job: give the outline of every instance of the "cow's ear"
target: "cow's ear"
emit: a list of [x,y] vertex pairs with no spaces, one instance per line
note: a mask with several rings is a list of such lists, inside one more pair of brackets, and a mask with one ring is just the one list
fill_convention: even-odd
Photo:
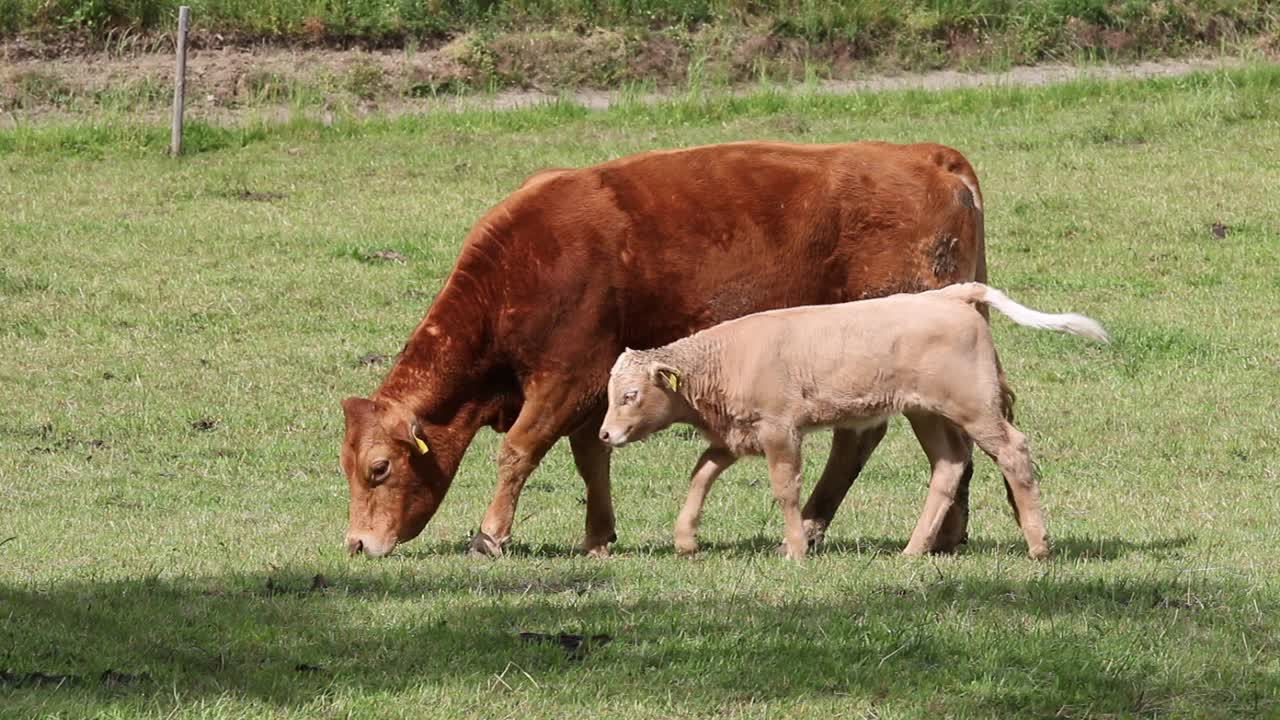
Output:
[[651,381],[656,385],[668,389],[673,392],[678,392],[681,380],[681,376],[678,370],[671,366],[658,362],[654,362],[649,365],[649,374]]
[[363,421],[377,412],[378,408],[377,404],[373,401],[366,398],[353,396],[343,400],[341,404],[348,425]]

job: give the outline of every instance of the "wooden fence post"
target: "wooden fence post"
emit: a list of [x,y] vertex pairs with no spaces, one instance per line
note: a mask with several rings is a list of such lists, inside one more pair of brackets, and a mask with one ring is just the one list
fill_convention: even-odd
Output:
[[180,155],[182,147],[183,117],[185,93],[185,82],[187,46],[187,38],[190,10],[188,6],[179,6],[178,27],[176,42],[176,65],[172,120],[170,153],[174,156]]

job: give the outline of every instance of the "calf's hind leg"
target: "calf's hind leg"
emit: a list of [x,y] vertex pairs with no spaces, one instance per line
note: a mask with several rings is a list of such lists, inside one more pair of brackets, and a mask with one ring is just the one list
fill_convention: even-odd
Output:
[[925,413],[908,413],[907,417],[931,465],[932,471],[925,506],[903,554],[918,555],[935,551],[950,551],[955,546],[943,547],[939,537],[955,508],[968,468],[972,467],[972,443],[961,429],[941,416]]
[[1038,484],[1034,478],[1029,450],[1025,435],[1002,417],[994,415],[969,424],[965,429],[982,450],[996,462],[1004,477],[1009,495],[1015,510],[1017,520],[1027,540],[1029,555],[1034,559],[1046,559],[1049,553],[1045,523],[1040,505]]

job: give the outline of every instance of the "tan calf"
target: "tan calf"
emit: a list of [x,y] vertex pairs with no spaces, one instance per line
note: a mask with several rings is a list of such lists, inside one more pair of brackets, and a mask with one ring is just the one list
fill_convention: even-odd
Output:
[[717,476],[744,454],[766,456],[771,486],[784,518],[786,556],[797,559],[806,553],[806,533],[799,504],[802,438],[807,432],[827,427],[859,429],[882,425],[887,417],[901,413],[908,418],[933,468],[927,502],[905,552],[918,555],[932,548],[957,491],[973,441],[1000,466],[1032,558],[1047,558],[1049,548],[1025,436],[1006,419],[1009,394],[1003,389],[990,329],[976,306],[987,303],[1019,324],[1107,341],[1105,331],[1094,321],[1076,314],[1046,315],[1019,305],[999,291],[979,283],[966,283],[928,292],[832,305],[800,307],[759,313],[723,323],[663,347],[645,351],[627,350],[614,364],[608,387],[609,407],[599,436],[614,448],[636,441],[679,421],[697,427],[711,443],[695,465],[687,500],[676,522],[675,539],[678,552],[696,552],[696,528],[707,493]]

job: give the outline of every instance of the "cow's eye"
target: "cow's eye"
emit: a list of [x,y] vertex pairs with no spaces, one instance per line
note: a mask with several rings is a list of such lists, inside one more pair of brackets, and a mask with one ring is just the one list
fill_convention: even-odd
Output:
[[634,403],[636,399],[638,394],[637,390],[632,390],[625,393],[622,399],[624,404]]
[[388,460],[383,459],[375,462],[371,465],[370,472],[370,480],[372,484],[380,484],[386,480],[390,471],[390,464]]

